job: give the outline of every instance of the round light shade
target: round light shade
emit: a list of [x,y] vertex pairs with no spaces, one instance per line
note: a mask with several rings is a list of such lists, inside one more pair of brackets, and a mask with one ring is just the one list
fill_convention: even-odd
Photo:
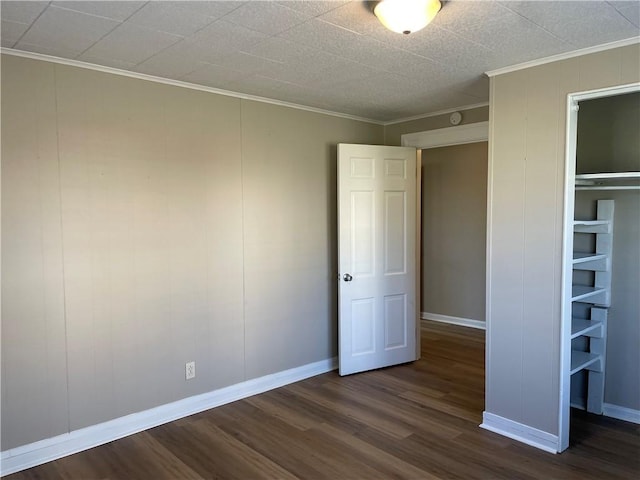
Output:
[[383,25],[394,32],[406,34],[412,33],[420,30],[433,20],[441,7],[441,2],[438,0],[382,0],[374,7],[374,13]]

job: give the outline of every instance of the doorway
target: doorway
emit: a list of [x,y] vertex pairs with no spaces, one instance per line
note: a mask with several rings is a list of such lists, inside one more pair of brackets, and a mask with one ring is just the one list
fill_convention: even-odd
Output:
[[482,329],[485,329],[486,261],[486,243],[488,142],[471,143],[425,149],[422,154],[422,245],[421,318]]
[[422,263],[420,308],[421,318],[471,327],[485,329],[486,277],[486,237],[488,142],[488,121],[465,125],[402,135],[402,145],[422,149]]

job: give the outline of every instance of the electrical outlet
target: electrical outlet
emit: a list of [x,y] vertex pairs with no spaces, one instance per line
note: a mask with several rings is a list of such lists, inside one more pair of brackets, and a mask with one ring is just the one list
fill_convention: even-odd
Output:
[[186,379],[187,380],[195,378],[196,374],[195,367],[195,361],[190,361],[192,362],[187,362],[185,367]]

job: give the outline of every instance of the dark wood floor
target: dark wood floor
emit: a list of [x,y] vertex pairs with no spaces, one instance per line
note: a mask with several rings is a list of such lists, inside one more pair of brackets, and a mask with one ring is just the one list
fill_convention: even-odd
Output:
[[422,359],[416,363],[340,378],[335,371],[171,423],[68,457],[6,477],[10,479],[152,479],[212,478],[221,479],[379,479],[396,478],[419,479],[622,479],[640,478],[640,428],[636,425],[579,412],[573,412],[571,449],[559,455],[549,454],[478,428],[484,406],[484,331],[424,322],[422,332]]

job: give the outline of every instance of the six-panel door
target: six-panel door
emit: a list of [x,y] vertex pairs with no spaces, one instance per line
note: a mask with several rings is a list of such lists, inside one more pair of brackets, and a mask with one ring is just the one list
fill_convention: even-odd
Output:
[[341,144],[338,147],[338,210],[339,258],[339,373],[343,375],[413,361],[416,357],[416,152],[415,148]]

